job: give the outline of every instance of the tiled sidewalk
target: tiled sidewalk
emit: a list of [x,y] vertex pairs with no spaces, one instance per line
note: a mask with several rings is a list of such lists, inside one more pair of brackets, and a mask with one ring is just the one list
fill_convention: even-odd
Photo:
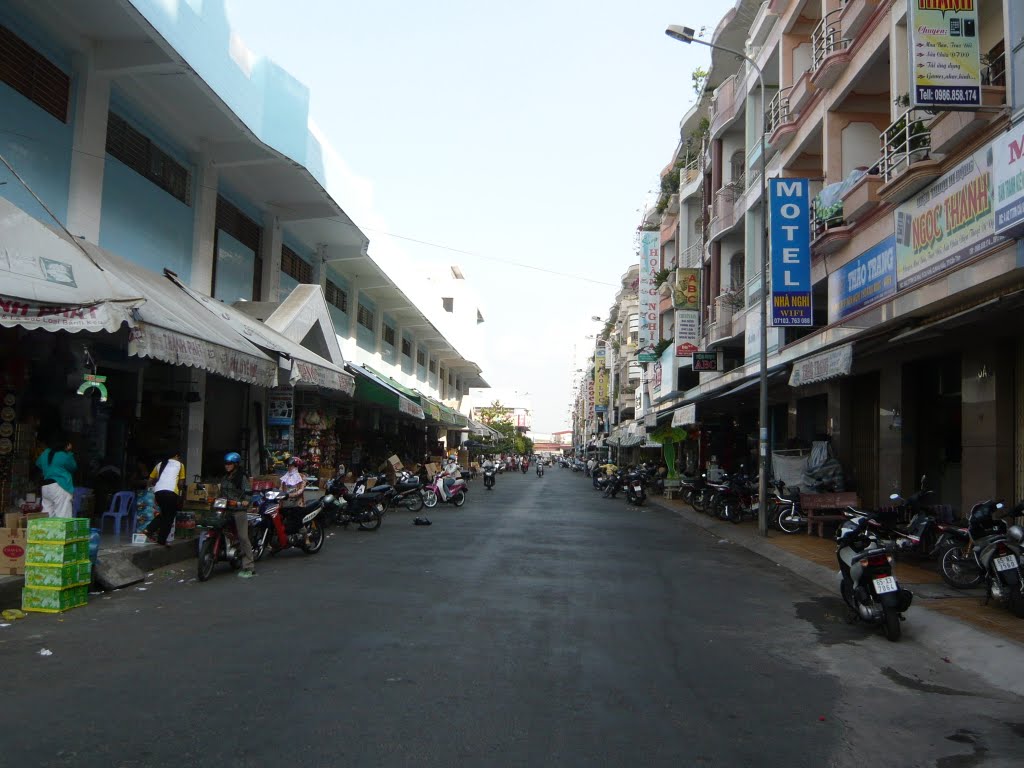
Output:
[[[915,593],[915,604],[967,623],[989,633],[1007,638],[1024,646],[1024,620],[1015,616],[1004,607],[994,603],[985,605],[984,589],[957,591],[947,586],[938,572],[936,562],[924,560],[919,563],[906,559],[897,562],[894,571],[898,579]],[[767,541],[772,546],[817,565],[836,571],[837,567],[834,542],[830,537],[820,538],[803,534],[787,535],[771,529]],[[738,542],[755,537],[762,540],[753,521],[735,525],[723,524],[715,529],[721,534]],[[712,519],[698,513],[681,501],[658,499],[657,504],[680,512],[683,516],[694,515],[716,524]]]

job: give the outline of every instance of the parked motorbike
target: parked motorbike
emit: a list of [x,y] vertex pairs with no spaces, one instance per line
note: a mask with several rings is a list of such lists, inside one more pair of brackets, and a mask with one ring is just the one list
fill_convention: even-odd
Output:
[[725,475],[720,483],[709,484],[714,490],[713,500],[707,505],[711,513],[724,520],[736,523],[740,522],[746,517],[757,517],[757,488],[748,479],[741,468],[740,473],[734,476]]
[[[248,507],[248,502],[219,498],[214,500],[209,511],[201,520],[202,527],[206,529],[202,535],[199,549],[197,579],[204,582],[211,578],[216,562],[228,562],[232,570],[239,570],[242,565],[242,553],[235,524],[234,514],[241,507]],[[250,527],[259,519],[259,515],[249,512],[248,517]],[[250,531],[246,531],[244,535],[250,535]],[[254,561],[256,551],[254,546]]]
[[371,488],[367,488],[369,476],[360,476],[351,491],[340,477],[334,479],[328,487],[329,494],[333,499],[325,505],[329,519],[334,523],[346,527],[351,523],[357,524],[360,530],[374,531],[380,528],[384,514],[390,504],[395,491],[394,487],[386,482],[386,475],[377,476],[378,483]]
[[485,467],[483,471],[483,476],[485,488],[488,490],[492,489],[495,483],[495,479],[496,469],[489,467]]
[[[260,558],[268,550],[272,555],[292,547],[300,548],[307,554],[315,554],[321,550],[324,540],[324,520],[322,516],[325,505],[333,500],[330,493],[307,505],[281,506],[287,497],[285,492],[277,490],[270,490],[262,493],[257,506],[260,522],[257,544]],[[254,546],[254,560],[258,550]]]
[[910,517],[909,522],[905,529],[898,532],[904,534],[896,538],[896,549],[901,552],[909,552],[925,557],[931,556],[936,552],[939,537],[938,522],[933,512],[922,505],[922,501],[933,493],[925,488],[926,477],[922,476],[920,490],[908,498],[904,498],[898,493],[890,494],[890,500],[901,502]]
[[622,490],[626,473],[623,468],[605,476],[603,482],[599,481],[603,497],[614,499],[620,490]]
[[469,489],[465,481],[460,478],[452,478],[439,473],[435,476],[433,481],[424,490],[424,503],[429,508],[434,508],[439,503],[450,503],[458,507],[464,506]]
[[645,489],[648,481],[647,474],[641,470],[637,470],[632,472],[627,473],[623,480],[623,486],[625,490],[625,496],[627,503],[637,506],[642,506],[647,497]]
[[883,625],[887,640],[898,641],[901,635],[901,623],[914,595],[910,591],[901,588],[892,573],[892,556],[886,548],[880,545],[874,529],[882,527],[875,513],[863,514],[846,511],[847,520],[841,525],[837,534],[837,558],[840,568],[840,589],[842,597],[851,612],[851,621],[860,620],[873,625]]
[[[974,505],[968,519],[968,544],[963,547],[948,547],[943,554],[940,567],[945,582],[955,588],[967,588],[985,583],[987,591],[987,599],[1006,604],[1015,615],[1024,618],[1024,571],[1022,567],[1024,529],[1014,524],[1007,529],[1005,521],[994,517],[1003,507],[1003,503],[990,500]],[[1024,502],[1020,502],[1011,513],[1015,517],[1024,511]]]
[[396,478],[395,493],[391,500],[391,506],[404,508],[412,512],[418,512],[424,507],[423,489],[424,489],[419,477],[403,470]]
[[775,484],[770,501],[774,503],[775,514],[768,519],[774,518],[776,527],[785,534],[795,534],[807,527],[807,517],[802,511],[800,504],[800,491],[792,491],[787,493],[785,483],[780,480]]
[[682,499],[696,511],[701,513],[704,509],[704,490],[706,486],[706,475],[703,474],[692,478],[684,475],[681,480]]

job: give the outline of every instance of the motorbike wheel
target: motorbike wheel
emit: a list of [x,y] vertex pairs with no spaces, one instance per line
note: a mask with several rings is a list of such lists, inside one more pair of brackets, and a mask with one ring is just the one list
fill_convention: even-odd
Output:
[[797,534],[803,527],[803,523],[797,520],[786,520],[791,513],[790,507],[781,507],[777,517],[775,518],[778,529],[785,534]]
[[359,524],[359,529],[367,531],[375,531],[379,529],[382,523],[382,513],[374,507],[371,512],[371,519],[362,521]]
[[892,642],[898,641],[901,636],[901,623],[899,614],[896,610],[883,609],[885,635],[888,640]]
[[452,500],[456,507],[461,507],[465,504],[466,500],[466,492],[461,490],[457,493],[456,493]]
[[419,492],[407,495],[403,501],[403,506],[411,512],[416,512],[422,509],[424,505],[423,497]]
[[208,536],[204,542],[199,554],[198,561],[197,579],[201,582],[206,582],[212,575],[215,563],[215,557],[214,548],[215,536]]
[[698,490],[689,494],[688,502],[693,509],[697,512],[704,512],[705,505],[705,501],[703,496],[703,492]]
[[962,547],[954,545],[946,549],[942,554],[940,560],[940,572],[944,581],[954,589],[967,589],[980,585],[984,579],[984,575],[980,570],[972,557],[965,555]]
[[437,494],[432,489],[428,489],[423,492],[423,497],[424,505],[428,508],[434,508],[438,502]]
[[316,554],[322,548],[325,538],[323,526],[318,518],[314,518],[310,523],[309,543],[308,545],[303,545],[303,551],[307,554]]
[[266,551],[266,543],[268,532],[267,528],[263,528],[254,538],[251,542],[254,562],[258,562],[262,558]]

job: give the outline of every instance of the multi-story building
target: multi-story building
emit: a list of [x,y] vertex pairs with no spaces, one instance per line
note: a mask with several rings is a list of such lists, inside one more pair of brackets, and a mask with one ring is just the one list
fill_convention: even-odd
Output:
[[[132,467],[170,448],[186,448],[189,475],[216,471],[225,450],[240,450],[256,472],[287,449],[319,461],[370,461],[404,446],[414,461],[437,443],[460,441],[471,424],[458,410],[469,388],[487,386],[474,359],[482,316],[467,290],[452,291],[442,280],[420,308],[371,257],[369,240],[340,206],[333,151],[309,124],[309,91],[272,62],[250,56],[228,27],[223,0],[195,3],[161,0],[58,2],[54,0],[9,0],[0,10],[0,152],[7,167],[0,167],[0,335],[5,422],[14,423],[16,453],[22,462],[31,452],[31,437],[60,429],[79,435],[80,481],[88,482],[89,463]],[[1,504],[17,491],[6,471]]]
[[[981,497],[1024,498],[1024,252],[1017,235],[1023,193],[1015,170],[1024,146],[1020,122],[1024,100],[1024,52],[1013,50],[1024,33],[1024,11],[1015,0],[976,0],[976,22],[962,27],[981,54],[979,107],[911,109],[914,51],[908,27],[908,7],[919,0],[738,0],[709,39],[715,45],[744,51],[764,74],[764,113],[756,69],[726,51],[713,50],[705,100],[684,117],[680,143],[664,176],[680,169],[678,186],[671,180],[659,204],[663,267],[698,265],[701,271],[701,351],[718,351],[717,371],[693,373],[689,359],[666,352],[659,362],[677,387],[650,392],[657,419],[701,426],[704,452],[732,464],[755,457],[761,333],[768,339],[770,443],[773,449],[803,446],[824,438],[844,467],[847,482],[869,506],[926,475],[940,502],[962,510]],[[811,229],[812,326],[762,328],[760,318],[763,217],[760,173],[762,137],[768,178],[808,178],[813,202]],[[662,338],[669,338],[671,305],[662,307]],[[696,140],[702,145],[696,160],[690,156]]]

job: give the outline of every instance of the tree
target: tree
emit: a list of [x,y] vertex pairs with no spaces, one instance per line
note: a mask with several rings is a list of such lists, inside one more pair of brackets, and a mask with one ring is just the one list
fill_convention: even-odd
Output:
[[495,441],[495,449],[500,452],[507,453],[519,452],[516,446],[516,440],[519,435],[512,419],[512,409],[504,406],[497,399],[490,406],[480,409],[480,420],[485,424],[501,434]]

